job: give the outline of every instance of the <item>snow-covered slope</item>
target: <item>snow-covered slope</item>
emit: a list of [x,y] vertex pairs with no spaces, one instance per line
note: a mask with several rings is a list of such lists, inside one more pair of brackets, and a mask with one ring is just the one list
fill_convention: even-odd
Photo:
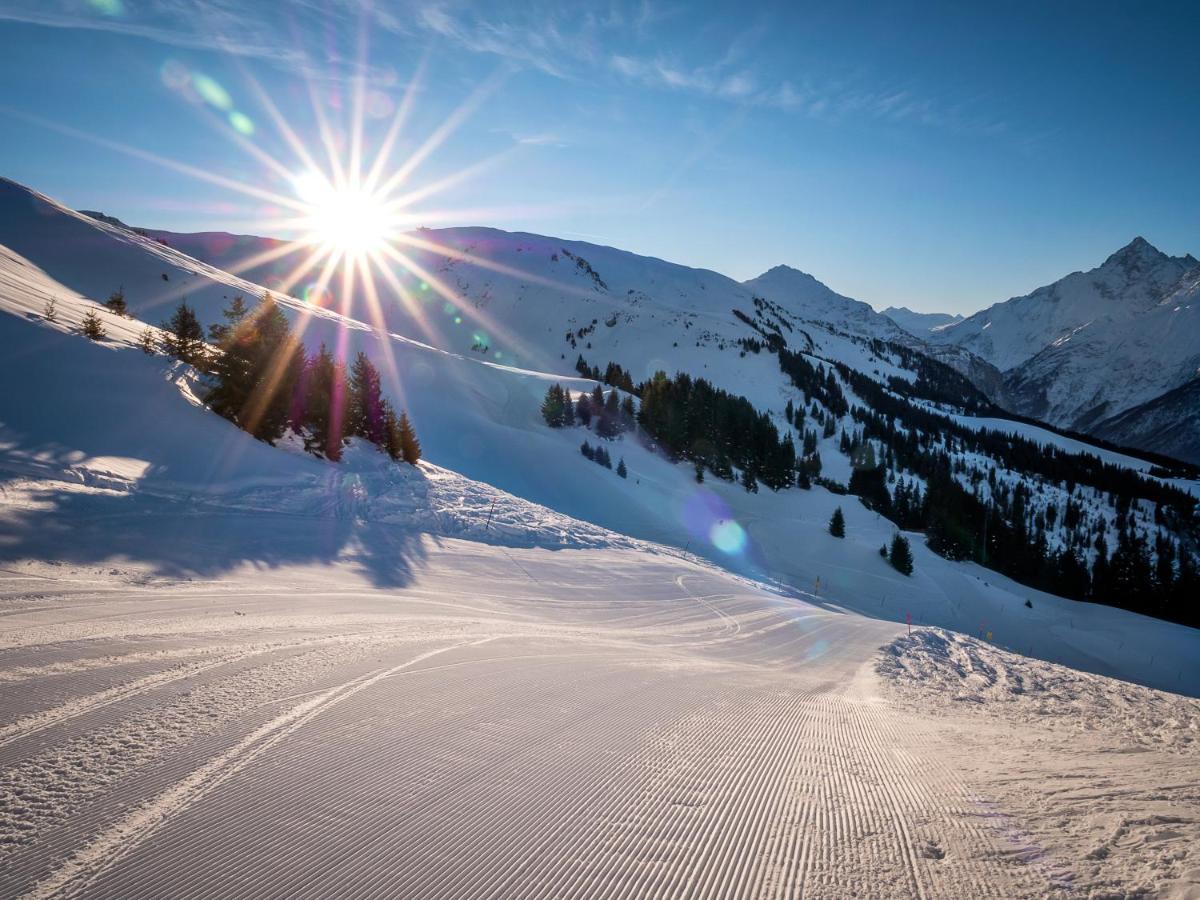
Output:
[[796,316],[804,321],[828,325],[847,333],[911,344],[912,335],[890,318],[877,312],[866,303],[840,295],[809,274],[781,264],[743,284],[757,295],[782,305]]
[[[626,481],[578,454],[581,429],[546,429],[537,410],[548,385],[560,380],[574,389],[591,389],[593,382],[495,364],[478,355],[449,353],[397,335],[381,335],[327,310],[310,322],[305,338],[365,349],[379,361],[395,403],[411,412],[430,462],[548,510],[543,518],[554,539],[539,525],[528,532],[525,543],[570,542],[583,526],[556,523],[555,513],[638,538],[687,549],[742,574],[773,582],[814,600],[894,620],[913,619],[971,631],[980,619],[1006,623],[996,639],[1033,655],[1169,687],[1168,674],[1116,645],[1129,628],[1144,629],[1166,654],[1187,653],[1191,631],[1113,609],[1083,606],[1025,588],[995,573],[937,557],[915,537],[916,572],[911,578],[897,574],[876,552],[895,530],[892,524],[847,498],[820,489],[752,494],[715,478],[697,486],[691,471],[627,437],[612,444],[612,459],[625,458],[631,476]],[[101,313],[113,339],[96,345],[65,332],[93,303],[10,251],[4,265],[3,344],[22,349],[4,359],[7,383],[28,382],[32,389],[3,403],[5,466],[23,478],[50,477],[137,491],[215,491],[247,504],[279,504],[282,497],[349,510],[420,509],[421,503],[389,501],[395,478],[376,479],[257,443],[197,405],[193,377],[131,347],[142,324]],[[153,284],[156,269],[169,272],[168,286],[191,271],[189,299],[210,309],[235,289],[259,290],[147,240],[113,232],[54,209],[70,235],[78,224],[90,228],[69,242],[49,240],[34,250],[79,283],[123,283],[135,311],[139,305],[129,284]],[[724,371],[758,380],[745,391],[768,399],[777,410],[787,392],[769,355],[729,351],[718,357],[739,367]],[[829,331],[825,348],[869,366],[869,350]],[[61,523],[63,511],[52,503],[48,510],[31,512],[23,527],[32,532]],[[830,475],[845,480],[849,467],[832,438],[822,444]],[[60,296],[60,323],[39,321],[40,296]],[[825,525],[838,505],[848,520],[846,540],[830,538]],[[487,506],[489,494],[450,483],[473,510]],[[1066,622],[1083,608],[1096,627],[1072,628]],[[710,285],[707,274],[685,270],[677,276]],[[84,557],[100,558],[112,548],[80,548]],[[297,317],[306,309],[300,301],[280,298]],[[306,486],[282,493],[273,477]],[[638,310],[653,322],[661,313],[657,306]],[[137,399],[145,392],[153,412],[147,417]],[[9,542],[9,555],[20,553],[20,538]],[[173,400],[185,422],[174,424]]]
[[[1168,257],[1139,237],[1090,272],[1075,273],[1028,295],[997,304],[964,320],[931,332],[931,341],[967,349],[1005,372],[1001,402],[1013,411],[1075,430],[1105,432],[1103,421],[1149,402],[1195,378],[1200,368],[1200,264],[1193,256]],[[1153,437],[1138,435],[1135,430],[1109,428],[1107,434],[1124,433],[1139,447],[1152,449],[1159,445]],[[1196,433],[1177,443],[1184,448],[1197,442]]]
[[939,313],[923,313],[911,310],[906,307],[887,307],[881,314],[891,319],[903,328],[918,337],[925,337],[927,333],[935,329],[956,323],[962,320],[963,316],[959,314]]
[[1151,400],[1097,423],[1090,431],[1097,436],[1124,446],[1137,447],[1154,447],[1160,452],[1179,459],[1200,462],[1200,377],[1191,380]]

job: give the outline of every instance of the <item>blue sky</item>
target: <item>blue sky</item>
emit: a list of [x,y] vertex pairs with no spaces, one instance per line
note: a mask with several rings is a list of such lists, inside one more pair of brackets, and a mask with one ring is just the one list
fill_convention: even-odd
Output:
[[262,201],[123,151],[116,144],[234,180],[286,193],[290,185],[231,137],[230,114],[239,113],[248,144],[298,172],[304,168],[279,135],[252,87],[258,83],[315,153],[321,152],[308,87],[338,130],[348,121],[354,77],[366,79],[368,149],[380,139],[408,86],[415,83],[413,113],[395,150],[399,164],[467,102],[474,108],[411,176],[414,189],[484,162],[483,170],[422,202],[432,225],[481,224],[595,241],[747,279],[781,262],[809,271],[838,291],[875,304],[967,313],[1095,264],[1139,233],[1169,254],[1200,253],[1200,55],[1194,51],[1200,11],[1194,4],[1018,3],[725,4],[646,2],[580,5],[311,0],[245,4],[227,0],[0,0],[0,172],[76,207],[101,209],[130,223],[179,230],[225,229],[258,232],[270,212]]

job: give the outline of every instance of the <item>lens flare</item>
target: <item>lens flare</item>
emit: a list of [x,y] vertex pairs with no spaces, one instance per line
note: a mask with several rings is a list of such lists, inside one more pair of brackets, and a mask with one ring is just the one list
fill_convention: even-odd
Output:
[[711,527],[709,533],[709,539],[718,550],[729,555],[738,555],[745,549],[746,541],[746,534],[743,528],[735,521],[730,519],[714,523]]
[[716,494],[704,489],[697,489],[685,502],[681,511],[681,518],[690,535],[696,540],[708,541],[719,551],[728,555],[741,555],[747,550],[748,536],[744,528],[736,521],[728,504]]

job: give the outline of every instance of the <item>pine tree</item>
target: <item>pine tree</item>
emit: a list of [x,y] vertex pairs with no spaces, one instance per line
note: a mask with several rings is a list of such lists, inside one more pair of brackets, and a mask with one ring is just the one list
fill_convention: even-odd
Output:
[[122,287],[111,294],[105,305],[113,314],[123,317],[127,315],[128,309]]
[[622,478],[627,478],[628,473],[623,456],[619,461],[615,472]]
[[587,440],[582,442],[580,449],[582,455],[591,460],[594,460],[595,456],[595,451]]
[[154,355],[156,352],[156,341],[153,329],[147,326],[141,333],[138,340],[138,346],[146,355]]
[[393,461],[403,461],[403,453],[398,420],[390,404],[386,404],[383,415],[385,439],[383,449]]
[[402,457],[404,461],[414,466],[421,459],[421,447],[413,427],[406,413],[402,411],[399,417],[398,425]]
[[45,303],[43,310],[43,318],[48,322],[54,323],[58,322],[58,318],[56,304],[56,300],[52,298]]
[[[283,435],[289,423],[296,424],[293,405],[301,377],[305,370],[305,354],[302,346],[292,333],[285,317],[268,292],[250,316],[242,318],[236,328],[226,335],[221,352],[212,360],[211,369],[217,383],[205,399],[212,409],[259,439],[272,443]],[[175,341],[175,337],[167,337],[164,342]]]
[[913,560],[908,540],[897,531],[892,541],[889,559],[892,566],[898,571],[906,575],[911,575],[913,570]]
[[326,346],[322,343],[317,354],[308,360],[304,375],[304,405],[303,421],[308,433],[305,439],[305,449],[337,462],[341,457],[343,442],[342,418],[345,388],[343,367],[336,363]]
[[[625,395],[621,402],[621,431],[632,431],[636,423],[636,411],[632,393]],[[629,378],[628,373],[625,373],[625,379]]]
[[834,511],[830,520],[828,528],[830,534],[835,537],[840,538],[844,538],[845,534],[845,522],[843,512],[839,505]]
[[[225,323],[214,323],[209,326],[208,332],[210,342],[218,346],[222,345],[237,328],[249,312],[241,295],[236,295],[231,301],[229,306],[222,311],[222,316],[226,319]],[[269,292],[265,292],[263,300],[273,300]]]
[[593,414],[593,410],[590,397],[587,393],[583,393],[576,402],[575,409],[578,419],[585,427],[589,427]]
[[565,416],[565,398],[564,391],[561,385],[555,384],[548,388],[541,407],[541,413],[547,425],[553,428],[563,427]]
[[379,372],[363,352],[359,351],[351,367],[347,390],[347,407],[345,423],[345,435],[362,437],[381,449],[385,447],[386,433],[384,417],[385,407]]
[[704,483],[704,464],[701,460],[697,460],[694,465],[695,471],[695,479],[697,483]]
[[741,483],[747,493],[758,493],[757,480],[749,467],[743,469]]
[[92,340],[97,341],[102,339],[106,336],[106,332],[101,321],[93,309],[89,309],[83,318],[80,326],[82,334]]
[[164,352],[188,364],[200,366],[205,362],[205,345],[203,339],[203,331],[194,311],[182,300],[169,321],[160,325],[163,333],[162,342]]

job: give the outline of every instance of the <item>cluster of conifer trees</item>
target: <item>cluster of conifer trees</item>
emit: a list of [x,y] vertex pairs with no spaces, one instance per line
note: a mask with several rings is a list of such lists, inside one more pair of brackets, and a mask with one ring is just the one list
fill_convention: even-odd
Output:
[[[1065,596],[1111,604],[1191,624],[1200,624],[1200,580],[1193,554],[1177,551],[1172,540],[1156,538],[1156,556],[1129,516],[1118,515],[1115,536],[1100,517],[1089,536],[1081,534],[1078,501],[1068,500],[1062,517],[1065,544],[1052,551],[1048,532],[1055,528],[1058,512],[1032,512],[1030,485],[1022,481],[1009,486],[997,480],[995,468],[969,467],[949,451],[989,458],[1003,468],[1063,485],[1071,496],[1083,485],[1108,494],[1121,511],[1140,497],[1155,503],[1156,518],[1193,541],[1195,500],[1189,494],[1089,453],[1071,453],[1011,434],[971,428],[908,401],[911,395],[948,403],[978,412],[996,411],[969,382],[948,367],[905,348],[880,344],[875,350],[903,353],[905,364],[918,370],[917,382],[884,386],[854,369],[838,363],[823,372],[799,354],[779,348],[780,366],[808,398],[845,403],[834,369],[863,404],[847,410],[860,428],[852,435],[843,432],[841,447],[853,461],[849,491],[904,529],[925,531],[929,548],[951,559],[972,559],[1024,583]],[[989,480],[988,501],[962,483]],[[926,482],[923,492],[894,473],[911,473]],[[1086,559],[1093,553],[1096,559],[1090,570]]]
[[170,319],[161,326],[158,349],[153,345],[153,335],[143,335],[143,349],[149,352],[160,350],[207,373],[212,384],[205,399],[210,408],[262,441],[273,443],[290,430],[304,436],[306,450],[334,461],[340,459],[347,439],[360,436],[388,454],[394,460],[415,463],[421,457],[420,443],[406,412],[396,413],[382,391],[380,375],[365,353],[358,353],[349,370],[322,345],[314,355],[307,354],[270,292],[251,310],[238,295],[223,312],[224,322],[209,327],[210,348],[194,310],[182,301]]
[[648,437],[674,459],[685,459],[695,464],[699,473],[705,468],[717,477],[732,481],[735,467],[742,471],[742,483],[748,491],[756,491],[758,480],[775,491],[796,483],[797,455],[790,433],[782,437],[768,414],[760,412],[744,397],[733,395],[703,379],[679,373],[672,379],[661,371],[637,387],[641,398],[638,421]]
[[[613,469],[611,456],[603,445],[592,446],[586,439],[581,445],[580,450],[583,456],[609,469]],[[627,478],[628,471],[623,458],[618,461],[616,472],[621,478]]]
[[573,402],[569,392],[560,385],[556,384],[548,388],[541,409],[544,420],[551,427],[570,427],[579,424],[590,428],[594,420],[597,436],[612,440],[622,433],[633,429],[636,423],[634,402],[631,394],[621,398],[616,388],[606,394],[598,384],[590,394],[583,394]]
[[[876,354],[899,354],[901,363],[917,372],[915,381],[884,385],[840,363],[822,364],[789,350],[774,332],[765,348],[777,354],[780,365],[803,396],[787,403],[785,417],[803,438],[798,455],[789,435],[781,438],[770,417],[745,400],[683,373],[671,379],[661,372],[631,391],[642,398],[637,420],[646,436],[673,458],[691,461],[701,482],[706,471],[730,480],[736,466],[747,490],[756,490],[759,479],[773,489],[818,482],[856,496],[906,530],[924,531],[929,548],[950,559],[973,559],[1020,582],[1065,596],[1107,603],[1191,624],[1200,624],[1200,578],[1193,549],[1196,545],[1195,499],[1170,485],[1087,453],[1072,453],[1012,434],[972,428],[910,401],[910,397],[944,403],[979,414],[1001,412],[961,375],[943,364],[899,345],[874,341]],[[998,483],[995,468],[968,467],[961,454],[990,458],[998,467],[1065,486],[1072,499],[1085,486],[1109,495],[1119,510],[1114,530],[1100,517],[1086,534],[1080,520],[1081,502],[1068,499],[1059,523],[1066,540],[1051,541],[1059,510],[1034,511],[1028,482]],[[822,479],[817,436],[833,437],[840,417],[849,414],[857,426],[852,433],[842,430],[841,447],[853,466],[847,489]],[[1160,535],[1150,545],[1127,512],[1139,497],[1155,504],[1155,519],[1180,534],[1182,545]],[[580,357],[575,366],[580,373],[618,386],[633,381],[619,365],[610,363],[603,372]],[[905,541],[896,568],[911,571],[912,558]],[[987,501],[969,485],[985,477],[990,481]],[[844,382],[862,403],[852,408],[840,383]],[[883,555],[891,560],[896,548],[883,547]]]

